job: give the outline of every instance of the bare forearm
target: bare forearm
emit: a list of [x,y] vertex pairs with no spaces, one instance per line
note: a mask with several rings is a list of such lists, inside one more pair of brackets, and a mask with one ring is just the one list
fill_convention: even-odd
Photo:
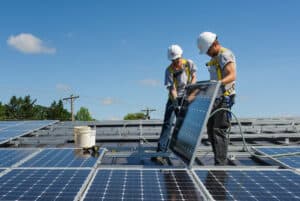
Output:
[[197,77],[195,73],[193,73],[191,82],[192,84],[196,83],[197,79]]
[[170,94],[173,100],[177,98],[177,92],[175,88],[171,89],[170,90]]
[[235,73],[231,73],[233,74],[230,74],[222,79],[221,82],[221,83],[225,85],[225,84],[232,83],[230,82],[235,81],[236,77]]
[[221,80],[221,83],[225,85],[226,84],[231,83],[231,82],[236,80],[236,74],[235,63],[231,62],[232,63],[228,63],[225,67],[225,70],[227,75]]

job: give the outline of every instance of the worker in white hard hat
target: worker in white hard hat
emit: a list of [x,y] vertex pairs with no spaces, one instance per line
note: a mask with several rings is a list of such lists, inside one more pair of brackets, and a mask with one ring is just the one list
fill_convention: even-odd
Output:
[[196,82],[196,67],[193,61],[185,59],[182,56],[183,52],[182,48],[178,45],[174,44],[174,45],[169,46],[167,54],[168,58],[172,63],[166,68],[165,75],[165,85],[167,88],[169,93],[167,102],[165,112],[164,120],[160,137],[157,150],[163,152],[167,151],[168,142],[171,128],[171,123],[170,121],[173,110],[177,116],[178,115],[182,101],[186,85],[191,84]]
[[[211,57],[211,60],[206,64],[208,68],[210,75],[210,80],[216,80],[220,81],[222,85],[221,90],[216,99],[213,107],[212,112],[220,108],[225,108],[230,109],[234,103],[235,93],[236,67],[236,60],[234,54],[228,49],[222,47],[217,38],[217,34],[210,32],[204,32],[199,35],[198,40],[198,47],[200,51],[200,54],[206,54]],[[231,125],[230,123],[231,117],[230,113],[222,110],[216,113],[209,119],[207,125],[207,129],[208,137],[211,143],[214,154],[215,161],[215,165],[227,165],[227,160],[228,142],[227,133]]]

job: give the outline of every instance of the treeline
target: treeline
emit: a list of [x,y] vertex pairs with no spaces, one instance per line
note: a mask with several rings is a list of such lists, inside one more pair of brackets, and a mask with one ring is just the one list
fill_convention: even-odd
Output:
[[129,113],[122,119],[127,120],[143,120],[147,119],[147,116],[143,113],[140,112],[136,113]]
[[[36,99],[32,100],[30,96],[28,95],[24,97],[19,97],[13,96],[7,104],[0,103],[0,120],[54,120],[67,121],[71,119],[71,113],[64,109],[62,100],[57,101],[53,101],[50,106],[51,107],[47,107],[40,105],[36,104],[37,100]],[[92,120],[91,116],[86,108],[82,107],[76,114],[76,120]]]

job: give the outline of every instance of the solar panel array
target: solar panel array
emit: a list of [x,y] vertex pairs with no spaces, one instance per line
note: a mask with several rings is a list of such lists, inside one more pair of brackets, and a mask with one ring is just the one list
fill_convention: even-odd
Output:
[[34,131],[50,125],[55,123],[58,121],[50,120],[44,120],[42,121],[0,121],[0,144],[4,143],[8,141],[27,134]]
[[198,177],[210,194],[212,198],[218,201],[276,201],[280,200],[289,201],[300,201],[300,175],[288,170],[196,170],[195,172]]
[[73,200],[79,192],[90,171],[90,170],[63,169],[59,170],[51,169],[15,169],[0,177],[0,200],[26,200],[30,201],[49,200],[63,201],[69,200]]
[[105,149],[99,149],[99,155],[96,155],[88,154],[81,149],[74,149],[70,148],[62,149],[54,149],[0,149],[0,167],[7,167],[7,169],[3,168],[0,168],[0,200],[4,200],[8,201],[13,200],[33,201],[48,200],[78,200],[91,177],[91,173],[95,171],[95,167],[99,160],[98,156],[103,156]]
[[300,155],[289,156],[273,157],[272,156],[273,155],[281,154],[285,154],[300,153],[300,147],[273,147],[271,148],[255,148],[258,152],[264,155],[270,155],[271,157],[270,158],[275,161],[278,162],[284,166],[292,168],[300,168]]
[[97,173],[88,189],[86,194],[83,200],[87,201],[108,200],[140,200],[147,201],[170,200],[203,200],[202,195],[190,176],[185,170],[147,170],[143,169],[137,170],[99,169]]
[[[89,152],[85,153],[80,149],[44,149],[39,153],[32,158],[20,166],[23,167],[92,167],[96,164],[97,160],[96,156],[92,158]],[[103,152],[102,148],[99,152]]]
[[181,116],[178,120],[174,130],[175,130],[172,136],[170,145],[170,149],[183,159],[190,167],[193,164],[195,156],[196,150],[199,144],[201,139],[201,135],[206,126],[206,124],[212,108],[212,105],[219,90],[220,84],[219,82],[203,82],[192,86],[188,90],[186,98],[186,105],[185,103],[183,109],[181,112]]

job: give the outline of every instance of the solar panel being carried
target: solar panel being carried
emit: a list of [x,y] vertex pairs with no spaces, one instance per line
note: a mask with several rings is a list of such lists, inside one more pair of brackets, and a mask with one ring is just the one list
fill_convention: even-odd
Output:
[[87,190],[83,200],[88,201],[95,201],[99,200],[103,201],[108,200],[139,200],[148,201],[171,200],[197,200],[199,201],[204,200],[202,195],[196,184],[185,170],[159,170],[141,169],[137,170],[129,169],[126,170],[122,169],[98,169],[96,174]]
[[288,170],[195,170],[195,172],[201,182],[210,194],[210,200],[225,201],[296,201],[300,201],[300,175]]
[[102,155],[104,153],[104,149],[100,149],[97,155],[92,155],[89,151],[85,151],[81,149],[73,149],[65,148],[60,149],[58,148],[54,148],[52,149],[45,149],[32,158],[21,165],[20,167],[91,167],[95,166],[96,163],[98,159],[98,156]]
[[25,200],[29,201],[52,200],[60,201],[73,200],[78,196],[83,185],[87,179],[90,172],[90,170],[68,169],[15,169],[0,177],[0,200]]
[[52,120],[44,120],[40,121],[1,121],[0,124],[0,144],[2,144],[8,142],[8,141],[24,135],[28,134],[32,132],[53,124],[57,122],[58,121]]
[[[253,147],[254,150],[263,155],[267,155],[271,156],[269,158],[273,160],[283,166],[289,168],[300,168],[300,147],[273,147],[259,148]],[[284,156],[276,157],[272,157],[272,155],[285,154],[296,154],[294,153],[298,153],[298,155],[290,156]]]
[[199,146],[203,132],[210,114],[215,99],[219,91],[220,86],[220,82],[210,81],[205,81],[201,82],[198,82],[195,84],[188,87],[183,106],[179,115],[177,119],[174,131],[171,140],[169,148],[177,155],[186,162],[189,167],[191,167],[195,159],[197,148]]
[[10,167],[24,159],[36,151],[33,149],[0,149],[0,167]]

